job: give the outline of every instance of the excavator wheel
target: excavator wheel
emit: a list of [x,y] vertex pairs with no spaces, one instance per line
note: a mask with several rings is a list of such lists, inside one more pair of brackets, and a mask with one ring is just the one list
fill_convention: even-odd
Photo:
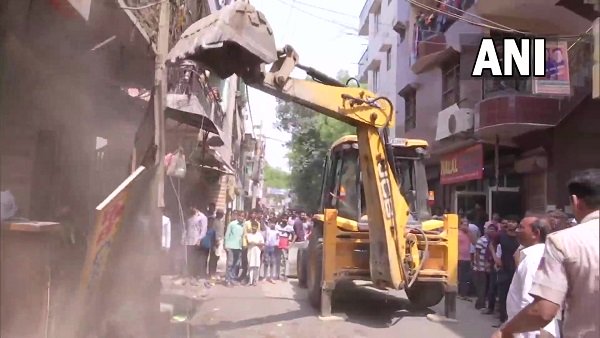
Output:
[[320,311],[321,305],[322,285],[323,275],[322,271],[323,261],[323,243],[315,243],[315,245],[309,245],[308,261],[307,272],[308,299],[312,307]]
[[412,287],[406,290],[407,296],[413,307],[420,310],[428,308],[436,305],[440,303],[444,296],[444,292],[445,288],[443,283],[435,282],[415,282]]
[[304,288],[308,287],[307,286],[307,249],[301,248],[299,248],[297,252],[297,275],[299,287]]

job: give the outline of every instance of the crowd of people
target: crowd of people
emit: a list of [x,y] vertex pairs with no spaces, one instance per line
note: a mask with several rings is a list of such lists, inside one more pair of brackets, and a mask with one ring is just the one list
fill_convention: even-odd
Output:
[[[596,316],[600,311],[599,235],[600,183],[600,169],[589,169],[573,177],[568,186],[573,217],[558,209],[545,213],[528,213],[523,217],[493,215],[491,221],[482,222],[477,213],[461,218],[458,242],[458,292],[460,298],[474,302],[474,307],[486,315],[498,314],[498,330],[493,337],[555,337],[599,337],[600,329]],[[181,242],[188,253],[181,283],[210,286],[219,281],[230,287],[238,285],[254,285],[263,280],[273,283],[286,279],[289,248],[305,242],[312,231],[312,219],[304,212],[280,214],[266,213],[258,209],[250,212],[234,211],[228,224],[224,226],[224,213],[212,204],[205,211],[195,206],[189,207]],[[226,258],[226,270],[224,276],[217,275],[217,263],[220,257]]]
[[[565,228],[570,225],[568,215],[561,211],[555,211],[545,214],[539,214],[529,213],[520,220],[515,216],[500,217],[497,213],[493,215],[492,220],[480,227],[470,222],[467,217],[462,217],[459,227],[459,244],[458,287],[459,297],[469,301],[474,300],[474,306],[484,314],[491,315],[498,313],[500,322],[506,322],[511,308],[511,303],[517,300],[517,294],[509,295],[510,287],[522,283],[525,277],[516,273],[522,255],[526,255],[529,262],[534,259],[530,257],[531,251],[536,250],[539,264],[539,249],[543,254],[543,244],[547,235],[552,232]],[[518,293],[516,287],[513,293]]]
[[[290,248],[307,240],[312,228],[312,220],[305,212],[289,212],[281,214],[263,212],[260,208],[250,211],[231,211],[230,222],[224,225],[224,210],[216,209],[213,203],[205,210],[193,205],[189,207],[181,242],[185,249],[184,256],[171,253],[176,265],[181,266],[176,271],[179,276],[175,284],[210,287],[221,281],[225,286],[247,285],[254,286],[261,281],[273,283],[279,280],[286,281],[288,273],[287,268]],[[226,271],[220,274],[216,273],[219,259],[226,259]],[[163,248],[168,240],[163,235]],[[167,224],[169,218],[163,217],[163,223]]]
[[[499,330],[495,337],[548,337],[598,337],[598,324],[590,324],[595,321],[600,300],[598,274],[598,222],[600,203],[600,170],[590,170],[573,178],[569,185],[569,194],[571,195],[574,219],[559,209],[545,213],[528,213],[523,217],[493,215],[492,220],[480,226],[474,224],[466,217],[462,217],[459,229],[459,246],[458,287],[459,297],[468,301],[474,301],[474,307],[486,315],[498,314],[499,322],[496,326]],[[524,314],[530,305],[541,301],[546,307],[546,312]],[[586,312],[582,304],[587,304],[595,312]],[[521,317],[530,319],[535,324],[527,323]]]

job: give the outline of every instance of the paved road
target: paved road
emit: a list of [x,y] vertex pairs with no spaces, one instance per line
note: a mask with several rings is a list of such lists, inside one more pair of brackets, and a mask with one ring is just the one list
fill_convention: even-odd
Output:
[[[306,290],[299,288],[295,279],[289,281],[272,284],[264,282],[255,287],[241,286],[229,288],[219,285],[212,287],[206,294],[191,305],[197,311],[192,319],[192,337],[246,337],[250,338],[325,337],[330,338],[365,337],[462,337],[485,338],[491,336],[493,320],[490,316],[481,315],[473,307],[472,303],[459,300],[457,305],[458,323],[438,323],[430,321],[425,317],[427,313],[416,313],[407,310],[408,304],[402,292],[386,293],[363,287],[351,287],[335,297],[333,312],[347,318],[341,321],[320,321],[315,310],[308,305]],[[185,324],[178,324],[171,337],[186,337]],[[428,313],[442,313],[443,302]]]

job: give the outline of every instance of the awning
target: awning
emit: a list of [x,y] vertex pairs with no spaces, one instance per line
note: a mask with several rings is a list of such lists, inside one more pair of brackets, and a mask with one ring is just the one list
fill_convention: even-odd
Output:
[[221,155],[216,149],[208,148],[203,158],[198,158],[191,155],[188,163],[193,167],[203,169],[213,170],[221,173],[227,175],[235,175],[235,170],[230,164],[225,161]]
[[219,137],[210,145],[219,146],[224,145],[222,130],[214,123],[196,95],[176,94],[171,94],[167,94],[167,108],[165,113],[166,117],[174,120],[180,123],[192,126],[214,134]]
[[223,159],[222,155],[215,149],[209,149],[209,152],[212,153],[215,158],[216,159],[221,163],[225,171],[227,171],[227,173],[231,175],[235,175],[235,170],[228,162]]

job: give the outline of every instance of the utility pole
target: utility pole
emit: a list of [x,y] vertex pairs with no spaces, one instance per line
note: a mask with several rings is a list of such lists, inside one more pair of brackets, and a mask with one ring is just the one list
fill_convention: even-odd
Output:
[[264,139],[262,133],[262,124],[260,130],[256,137],[257,137],[257,144],[255,156],[258,160],[255,162],[256,170],[256,176],[252,178],[254,178],[252,194],[252,209],[257,208],[257,202],[259,191],[263,187],[262,182],[262,175],[264,163],[264,151],[263,153],[264,145]]
[[167,0],[162,0],[160,6],[160,11],[156,47],[155,70],[155,80],[154,84],[155,88],[154,103],[155,133],[155,144],[157,145],[156,162],[158,166],[157,181],[158,187],[157,191],[158,199],[158,203],[157,207],[164,207],[164,192],[165,170],[164,166],[165,148],[165,115],[167,88],[167,69],[165,63],[169,49],[170,25],[170,2]]

